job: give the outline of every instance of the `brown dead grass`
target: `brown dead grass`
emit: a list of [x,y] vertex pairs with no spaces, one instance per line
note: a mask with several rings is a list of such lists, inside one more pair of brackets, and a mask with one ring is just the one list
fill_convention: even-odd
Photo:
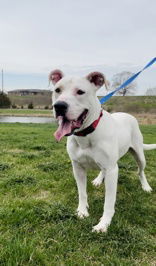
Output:
[[139,124],[146,125],[155,125],[156,123],[156,114],[146,113],[140,113],[136,114],[138,113],[134,113],[131,115],[135,116],[139,123]]
[[42,190],[41,191],[34,195],[33,198],[35,198],[37,200],[48,200],[46,201],[50,200],[51,196],[50,198],[51,194],[50,191]]
[[21,153],[25,152],[24,151],[24,150],[16,148],[17,149],[8,149],[10,150],[6,149],[2,150],[5,152],[6,151],[9,153],[18,153],[16,154]]

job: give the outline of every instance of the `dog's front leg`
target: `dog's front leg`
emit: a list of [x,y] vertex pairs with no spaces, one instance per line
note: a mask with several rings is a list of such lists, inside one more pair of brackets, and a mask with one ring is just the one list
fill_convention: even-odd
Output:
[[94,231],[99,232],[106,232],[108,227],[110,224],[115,211],[115,207],[116,195],[117,188],[118,172],[118,165],[116,164],[113,168],[106,170],[105,179],[105,196],[104,211],[103,215],[100,220],[100,221],[97,225],[93,227],[93,233]]
[[73,171],[75,179],[77,184],[79,199],[79,205],[78,203],[77,213],[80,218],[88,217],[89,216],[88,209],[87,194],[86,188],[87,186],[87,180],[86,173],[85,169],[81,167],[79,163],[75,161],[72,161]]

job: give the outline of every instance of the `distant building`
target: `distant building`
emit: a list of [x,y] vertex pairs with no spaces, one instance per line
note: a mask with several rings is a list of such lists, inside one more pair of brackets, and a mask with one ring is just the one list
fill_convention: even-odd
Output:
[[49,90],[32,89],[31,89],[22,89],[18,90],[14,90],[8,91],[8,95],[24,96],[33,95],[39,95],[37,96],[41,95],[45,95],[43,96],[47,95],[51,95],[52,92]]

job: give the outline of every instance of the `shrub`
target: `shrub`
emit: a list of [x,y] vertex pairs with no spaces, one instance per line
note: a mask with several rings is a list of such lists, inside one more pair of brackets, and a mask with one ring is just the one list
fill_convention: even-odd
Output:
[[45,109],[49,109],[49,106],[45,106],[44,110]]
[[32,102],[28,104],[28,109],[33,109],[34,107]]
[[16,109],[17,107],[14,103],[12,106],[13,109]]
[[113,108],[110,106],[109,105],[106,109],[108,113],[109,111],[109,113],[113,111]]
[[0,92],[0,108],[10,108],[11,104],[11,102],[8,96],[6,96],[8,95],[2,92]]

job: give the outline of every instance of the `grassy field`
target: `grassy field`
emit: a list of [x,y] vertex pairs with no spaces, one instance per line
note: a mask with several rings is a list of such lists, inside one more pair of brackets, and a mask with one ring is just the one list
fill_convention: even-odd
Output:
[[0,116],[5,116],[3,115],[8,116],[47,116],[51,117],[52,115],[52,111],[50,110],[33,109],[2,109],[1,107],[0,112]]
[[[156,185],[156,151],[146,151],[147,165],[146,171],[148,180],[153,189],[151,194],[145,193],[141,188],[137,174],[137,167],[131,155],[127,154],[119,163],[120,169],[116,208],[116,212],[107,234],[97,234],[91,232],[92,226],[98,222],[103,210],[104,190],[103,186],[97,189],[92,186],[91,181],[96,175],[96,171],[88,172],[88,189],[90,209],[90,217],[80,221],[75,215],[75,210],[77,206],[77,189],[72,174],[71,165],[65,149],[65,139],[57,144],[52,135],[55,129],[55,125],[45,124],[0,124],[0,243],[0,265],[10,266],[25,265],[65,265],[69,266],[92,265],[156,265],[155,251],[155,197],[154,193]],[[146,143],[156,143],[156,125],[141,127],[144,137]]]
[[107,110],[115,112],[121,112],[140,113],[151,113],[156,114],[156,96],[126,96],[128,97],[116,96],[118,97],[113,97],[107,102],[104,105],[106,109]]
[[[156,96],[130,96],[124,97],[120,96],[122,97],[113,97],[107,102],[102,107],[110,112],[127,112],[133,114],[138,120],[140,124],[156,124]],[[11,116],[42,116],[51,117],[52,115],[52,111],[50,110],[38,109],[0,109],[0,116],[8,115]],[[45,105],[49,105],[45,100],[43,108]],[[23,99],[24,99],[25,96],[17,96]],[[37,105],[33,105],[35,106],[39,106],[39,104]]]
[[[126,97],[118,96],[116,97],[112,97],[109,101],[104,104],[104,108],[112,112],[121,111],[133,113],[147,113],[145,112],[152,113],[156,113],[156,96],[128,96]],[[33,96],[10,96],[11,102],[19,107],[23,106],[27,109],[28,104],[32,102],[35,108],[43,108],[44,110],[45,106],[47,106],[51,107],[52,103],[51,102],[51,96],[44,95],[40,96],[35,96],[31,95]]]
[[12,104],[18,106],[18,107],[25,106],[23,107],[27,108],[28,104],[33,103],[34,107],[39,108],[44,108],[45,106],[49,106],[50,108],[51,104],[51,93],[47,93],[47,90],[44,95],[36,94],[38,95],[27,95],[23,96],[13,95],[9,95],[9,97],[11,101]]

